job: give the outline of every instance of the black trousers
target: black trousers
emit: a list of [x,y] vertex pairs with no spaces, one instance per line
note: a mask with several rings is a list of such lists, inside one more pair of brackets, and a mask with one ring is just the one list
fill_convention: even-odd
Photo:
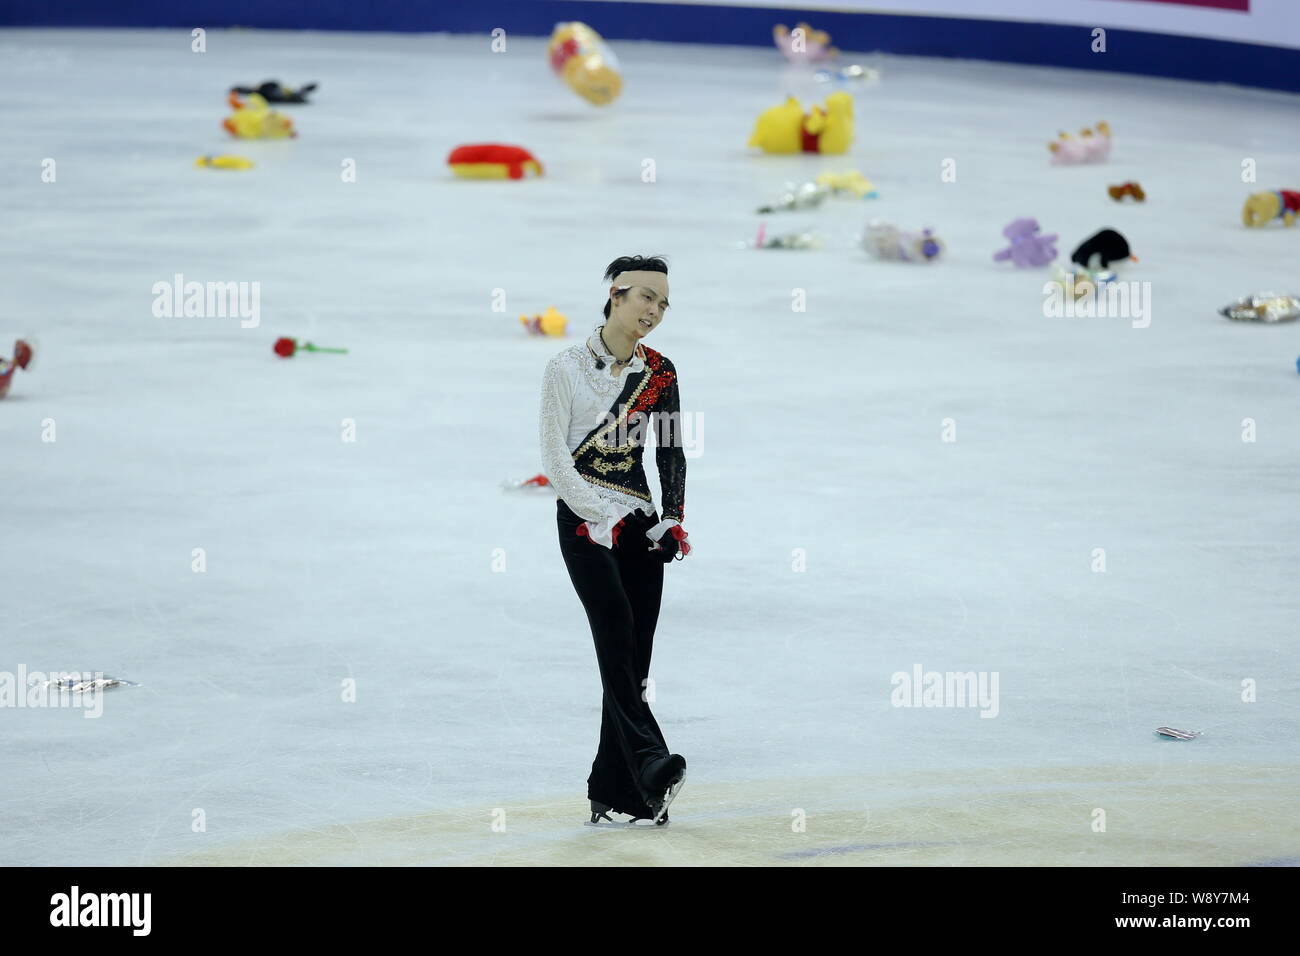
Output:
[[670,754],[663,736],[644,696],[660,605],[665,565],[644,533],[661,519],[635,511],[628,515],[612,550],[576,534],[582,520],[561,499],[557,500],[557,521],[561,551],[574,587],[589,619],[603,690],[602,722],[598,750],[588,781],[588,799],[604,802],[622,813],[648,817],[650,811],[639,778],[646,765]]

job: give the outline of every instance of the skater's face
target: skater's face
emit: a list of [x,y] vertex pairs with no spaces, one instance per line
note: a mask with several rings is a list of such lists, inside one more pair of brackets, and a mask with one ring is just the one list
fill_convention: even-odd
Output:
[[619,274],[610,290],[611,314],[610,319],[630,335],[638,339],[651,333],[662,320],[669,306],[667,276],[662,273],[650,271],[632,271]]

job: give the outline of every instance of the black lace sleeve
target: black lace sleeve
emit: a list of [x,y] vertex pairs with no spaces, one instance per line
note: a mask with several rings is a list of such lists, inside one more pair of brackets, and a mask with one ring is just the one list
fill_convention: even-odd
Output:
[[672,384],[661,394],[656,412],[656,463],[660,481],[662,501],[662,518],[674,518],[680,522],[684,520],[684,508],[686,473],[686,458],[684,454],[678,381],[674,367]]

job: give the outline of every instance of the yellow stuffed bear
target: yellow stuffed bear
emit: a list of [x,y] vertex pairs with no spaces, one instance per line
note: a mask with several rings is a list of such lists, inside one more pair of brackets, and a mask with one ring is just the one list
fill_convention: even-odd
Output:
[[803,152],[837,154],[846,152],[853,139],[852,116],[852,99],[846,92],[835,92],[828,96],[824,108],[815,104],[806,116],[799,102],[793,95],[783,104],[767,109],[759,116],[747,145],[758,147],[767,153],[788,154]]
[[764,110],[758,118],[747,145],[761,148],[764,152],[780,154],[796,153],[801,151],[801,126],[803,119],[803,110],[797,99],[791,95],[784,104]]
[[852,98],[843,91],[830,94],[827,98],[825,111],[821,116],[820,128],[814,131],[808,122],[804,128],[818,136],[817,152],[825,154],[841,154],[847,152],[852,141],[853,135]]
[[1248,227],[1257,228],[1265,226],[1274,219],[1281,218],[1287,227],[1294,225],[1297,211],[1300,210],[1300,192],[1285,190],[1255,192],[1247,198],[1243,207],[1242,216],[1243,224]]
[[552,336],[564,336],[567,325],[567,318],[557,310],[554,306],[550,306],[544,313],[534,316],[520,315],[520,321],[527,331],[533,334]]

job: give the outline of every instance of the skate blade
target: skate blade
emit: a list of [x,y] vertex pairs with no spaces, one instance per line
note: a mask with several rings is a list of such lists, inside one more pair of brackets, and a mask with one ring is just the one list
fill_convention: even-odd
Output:
[[[659,823],[667,814],[669,807],[683,786],[686,776],[684,769],[678,777],[671,781],[663,803],[660,807],[654,818],[653,824],[657,826]],[[666,826],[670,824],[662,824]]]
[[584,821],[584,826],[599,828],[630,829],[640,829],[661,830],[671,826],[671,821],[660,824],[655,824],[651,820],[642,818],[637,820],[624,822],[598,822]]

